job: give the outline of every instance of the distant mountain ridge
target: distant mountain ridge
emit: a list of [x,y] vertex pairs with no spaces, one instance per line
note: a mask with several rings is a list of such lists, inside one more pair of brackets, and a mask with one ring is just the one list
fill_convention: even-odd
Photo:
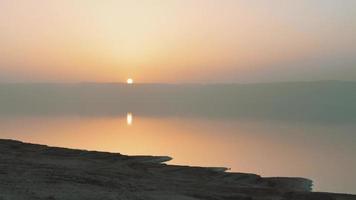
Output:
[[130,85],[119,83],[67,83],[63,84],[55,83],[6,83],[0,84],[0,115],[18,114],[23,115],[33,114],[44,115],[72,114],[87,115],[116,115],[128,112],[132,112],[143,115],[188,115],[210,117],[246,117],[257,118],[301,120],[305,121],[312,120],[327,122],[351,122],[356,121],[356,82],[349,81],[319,81],[315,82],[258,83],[252,84],[138,84]]

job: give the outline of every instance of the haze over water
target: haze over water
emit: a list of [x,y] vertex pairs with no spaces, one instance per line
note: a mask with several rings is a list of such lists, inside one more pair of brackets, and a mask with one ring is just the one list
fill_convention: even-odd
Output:
[[322,82],[254,84],[196,85],[136,84],[131,85],[117,84],[0,84],[0,93],[7,94],[0,99],[0,138],[7,138],[36,143],[65,147],[115,152],[132,155],[166,155],[174,158],[170,163],[184,165],[229,167],[233,171],[255,173],[265,176],[290,176],[305,177],[314,180],[315,190],[322,191],[356,193],[356,159],[354,155],[356,151],[356,82],[326,81]]

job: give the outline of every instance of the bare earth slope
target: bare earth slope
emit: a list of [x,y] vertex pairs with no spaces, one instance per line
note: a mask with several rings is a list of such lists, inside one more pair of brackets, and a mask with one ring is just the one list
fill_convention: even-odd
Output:
[[162,163],[171,159],[167,157],[141,156],[128,156],[119,154],[50,147],[42,145],[29,144],[11,140],[0,140],[0,200],[29,200],[36,199],[59,200],[76,200],[80,199],[91,200],[114,200],[137,199],[148,200],[152,199],[163,200],[196,200],[200,199],[215,200],[244,200],[263,199],[322,200],[343,199],[356,200],[356,196],[351,195],[310,192],[311,180],[300,178],[264,178],[254,174],[224,172],[224,168],[211,168],[167,165]]

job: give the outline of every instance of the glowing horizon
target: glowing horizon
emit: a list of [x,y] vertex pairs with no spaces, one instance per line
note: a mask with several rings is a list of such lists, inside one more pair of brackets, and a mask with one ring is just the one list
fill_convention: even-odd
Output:
[[51,1],[33,0],[20,1],[4,0],[0,2],[0,72],[0,81],[70,81],[124,82],[130,74],[142,82],[165,82],[170,83],[193,82],[246,82],[281,81],[333,79],[346,80],[356,80],[356,45],[356,5],[356,1],[346,0],[341,2],[320,0],[311,1],[277,0],[263,2],[259,1],[227,0],[220,1],[210,0],[201,1],[197,0],[144,0],[140,1],[120,0],[116,1],[56,0]]

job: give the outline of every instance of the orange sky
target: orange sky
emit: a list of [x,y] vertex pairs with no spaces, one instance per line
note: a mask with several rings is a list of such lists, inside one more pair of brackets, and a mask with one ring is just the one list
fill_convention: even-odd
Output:
[[135,82],[246,82],[325,79],[339,79],[356,80],[356,59],[353,58],[356,52],[355,44],[356,40],[356,2],[352,0],[339,1],[321,0],[310,1],[278,0],[267,1],[221,0],[108,0],[104,1],[98,0],[1,0],[0,5],[0,81],[14,81],[18,82],[29,81],[96,81],[105,82],[124,81],[129,77],[135,78]]

